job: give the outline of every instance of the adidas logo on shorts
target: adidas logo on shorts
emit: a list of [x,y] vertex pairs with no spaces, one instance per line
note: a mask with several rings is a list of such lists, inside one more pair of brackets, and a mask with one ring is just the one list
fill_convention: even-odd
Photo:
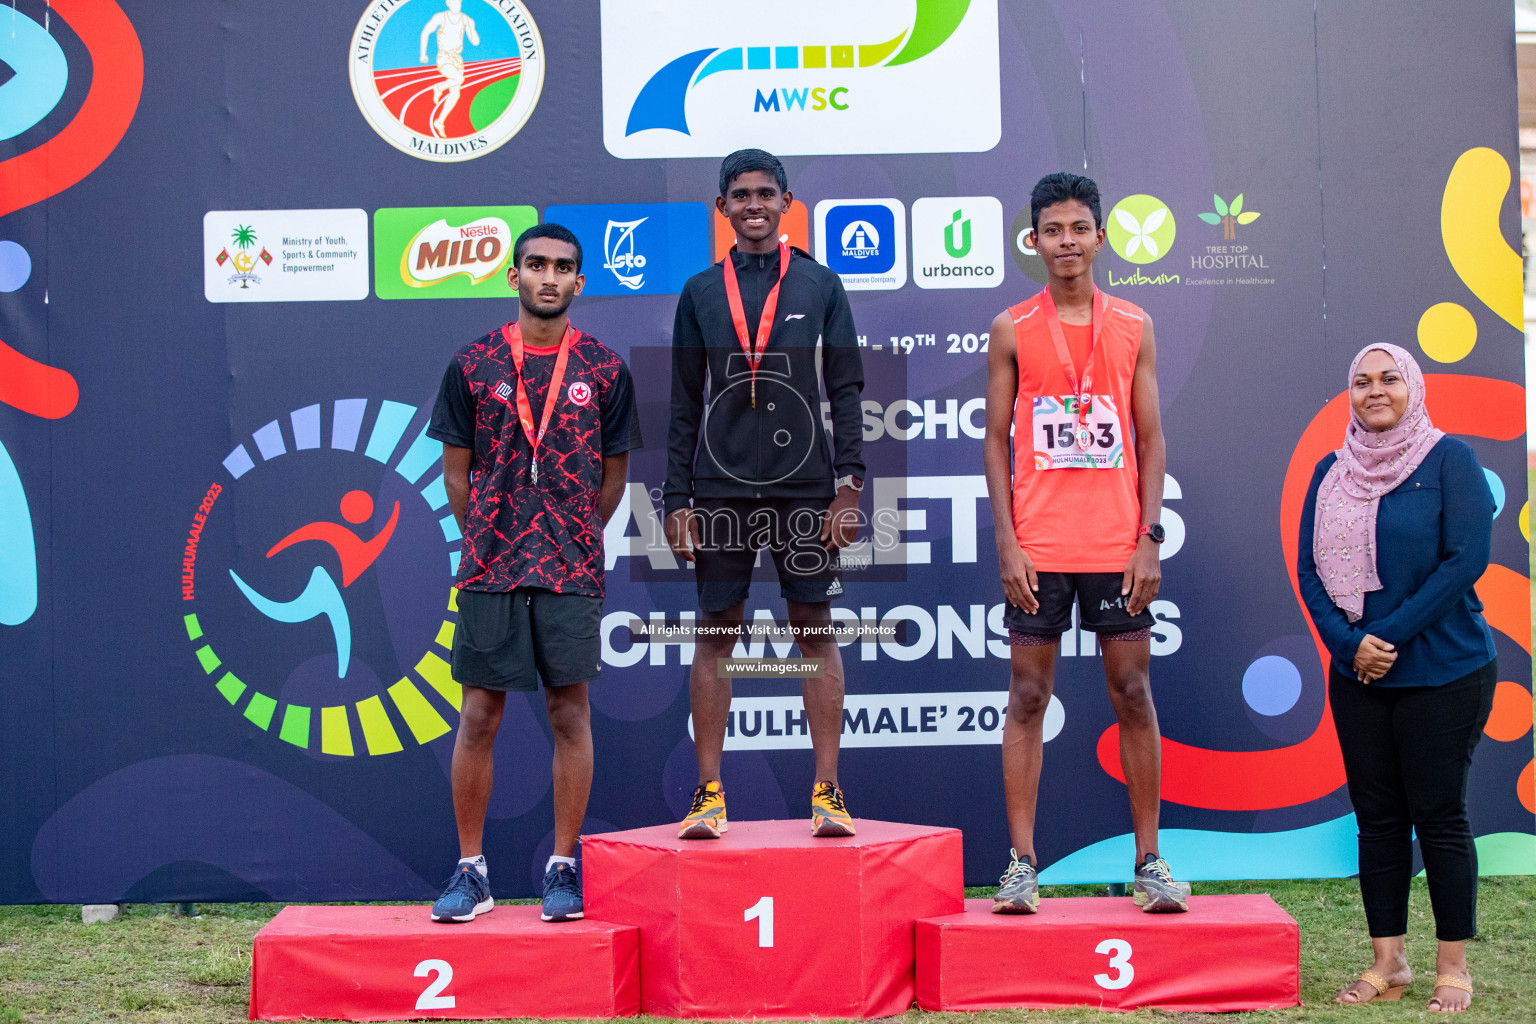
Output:
[[843,594],[843,589],[840,580],[834,580],[825,593],[829,597],[839,596]]

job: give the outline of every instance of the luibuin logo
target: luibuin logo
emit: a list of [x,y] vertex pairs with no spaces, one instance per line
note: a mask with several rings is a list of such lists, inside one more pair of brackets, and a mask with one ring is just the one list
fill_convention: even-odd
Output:
[[1112,210],[1106,224],[1108,240],[1114,252],[1127,261],[1138,264],[1149,264],[1167,255],[1175,238],[1176,230],[1175,220],[1168,206],[1153,195],[1137,194],[1123,198]]
[[[299,408],[257,430],[223,459],[224,472],[208,486],[184,539],[179,579],[185,629],[197,661],[220,696],[255,726],[296,747],[331,755],[380,754],[403,750],[402,731],[422,744],[450,732],[448,713],[457,711],[461,696],[447,663],[455,623],[444,615],[457,607],[450,584],[461,540],[438,467],[441,445],[425,436],[425,413],[403,403],[347,399]],[[259,513],[242,518],[242,529],[270,537],[249,554],[233,541],[233,517],[223,514],[231,503]],[[444,587],[419,585],[436,578]]]
[[[820,153],[980,151],[994,147],[1001,132],[996,0],[919,0],[897,5],[858,0],[829,7],[804,0],[787,0],[767,29],[772,35],[743,38],[721,45],[720,27],[753,23],[735,15],[741,0],[681,0],[663,5],[604,0],[602,8],[605,141],[611,153],[628,158],[720,155],[749,144],[781,153]],[[935,82],[964,80],[968,102],[959,107],[946,101]],[[802,26],[815,43],[783,38],[779,26]],[[923,126],[920,131],[890,132],[895,119]]]
[[1244,195],[1240,193],[1228,204],[1218,195],[1213,195],[1214,212],[1203,212],[1198,215],[1201,220],[1212,225],[1220,225],[1223,229],[1223,240],[1235,240],[1235,226],[1250,224],[1261,216],[1260,212],[1243,210],[1244,202]]

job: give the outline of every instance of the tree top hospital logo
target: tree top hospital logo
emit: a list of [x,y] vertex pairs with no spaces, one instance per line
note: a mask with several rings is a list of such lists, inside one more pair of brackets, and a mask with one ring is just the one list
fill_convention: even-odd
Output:
[[[780,154],[832,154],[987,151],[1001,140],[1001,112],[997,0],[912,0],[908,3],[850,0],[834,5],[802,0],[785,0],[764,23],[756,6],[742,0],[679,0],[663,5],[601,0],[604,139],[609,153],[622,158],[717,157],[746,146],[758,146]],[[957,105],[946,83],[963,83],[965,102]],[[891,131],[891,124],[921,125],[919,130]]]
[[521,0],[373,0],[360,19],[351,42],[349,69],[354,97],[368,124],[393,147],[418,158],[440,162],[458,162],[482,156],[509,141],[522,127],[538,102],[544,78],[545,50],[535,22]]
[[264,425],[231,451],[191,517],[182,550],[180,581],[184,628],[195,658],[217,693],[259,729],[309,753],[341,757],[398,752],[411,740],[421,745],[448,733],[462,696],[448,669],[458,593],[451,586],[461,539],[447,499],[439,464],[441,445],[425,436],[426,411],[403,403],[356,398],[306,406]]

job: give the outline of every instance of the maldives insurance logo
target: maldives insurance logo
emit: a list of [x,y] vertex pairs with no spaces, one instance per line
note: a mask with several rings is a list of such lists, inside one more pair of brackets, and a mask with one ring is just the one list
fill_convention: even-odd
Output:
[[424,434],[429,409],[392,401],[347,398],[298,408],[262,426],[228,453],[189,518],[181,552],[179,584],[190,659],[206,674],[209,698],[222,698],[257,729],[308,752],[342,757],[391,753],[448,734],[462,698],[449,667],[457,595],[451,584],[462,540],[448,501],[440,468],[441,445]]
[[[678,0],[664,5],[602,0],[604,142],[609,151],[620,158],[718,157],[745,146],[758,146],[780,154],[833,154],[988,151],[1001,136],[997,0],[913,0],[909,3],[850,0],[833,5],[805,0],[785,0],[764,23],[758,6],[741,0]],[[964,103],[957,103],[947,83],[963,83]]]
[[521,0],[374,0],[360,19],[352,39],[349,66],[354,97],[367,122],[392,146],[415,157],[438,162],[458,162],[482,156],[510,140],[526,122],[540,98],[546,54],[536,25]]

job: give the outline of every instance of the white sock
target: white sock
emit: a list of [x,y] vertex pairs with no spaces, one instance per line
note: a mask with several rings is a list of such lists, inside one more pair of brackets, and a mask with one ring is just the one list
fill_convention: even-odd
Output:
[[462,858],[458,861],[460,865],[471,865],[478,871],[483,878],[488,878],[488,869],[486,860],[483,854],[472,858]]
[[574,870],[576,865],[575,857],[550,856],[546,864],[546,873],[557,864],[563,864]]

